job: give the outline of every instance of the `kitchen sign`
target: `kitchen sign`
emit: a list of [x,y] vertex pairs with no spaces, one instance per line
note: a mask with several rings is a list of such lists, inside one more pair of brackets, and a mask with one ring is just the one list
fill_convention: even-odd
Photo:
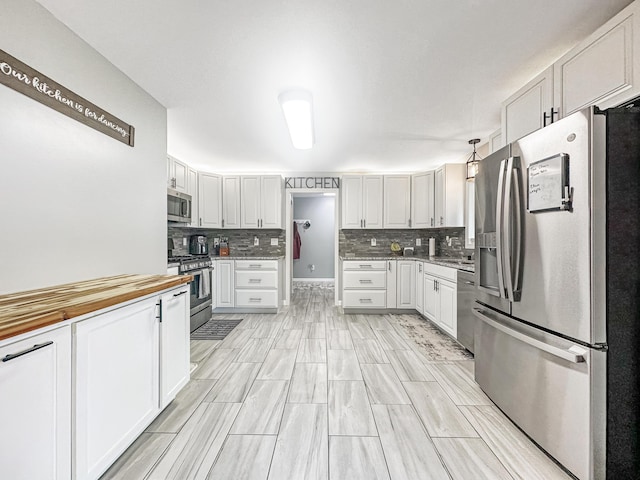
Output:
[[340,185],[340,177],[285,177],[285,188],[303,188],[310,189],[331,188],[338,189]]
[[0,83],[5,85],[53,109],[130,146],[134,147],[134,127],[126,123],[64,87],[3,51],[0,49]]

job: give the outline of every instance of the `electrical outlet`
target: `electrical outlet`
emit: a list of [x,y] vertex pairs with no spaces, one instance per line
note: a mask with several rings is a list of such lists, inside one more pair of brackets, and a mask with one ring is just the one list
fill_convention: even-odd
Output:
[[375,238],[372,238],[371,241],[371,246],[376,246],[377,244],[377,242]]
[[271,238],[271,246],[277,246],[278,244],[279,239],[277,238]]
[[183,237],[183,246],[187,246],[188,242],[188,238],[187,237]]
[[259,239],[256,235],[254,238],[254,241],[253,245],[255,246],[259,246]]
[[421,246],[421,238],[417,238],[415,242],[416,247],[417,246]]

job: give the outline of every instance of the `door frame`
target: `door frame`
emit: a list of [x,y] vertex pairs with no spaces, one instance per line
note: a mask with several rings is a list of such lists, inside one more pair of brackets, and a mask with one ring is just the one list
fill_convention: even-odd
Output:
[[285,189],[285,233],[286,237],[285,270],[285,294],[283,300],[283,305],[290,305],[292,290],[293,268],[293,230],[292,226],[293,216],[293,197],[297,194],[322,194],[329,193],[335,195],[334,210],[334,299],[335,305],[339,305],[339,287],[338,283],[339,261],[339,233],[340,219],[339,215],[340,211],[340,190],[335,188],[318,188],[314,189],[300,188],[292,188],[290,189]]

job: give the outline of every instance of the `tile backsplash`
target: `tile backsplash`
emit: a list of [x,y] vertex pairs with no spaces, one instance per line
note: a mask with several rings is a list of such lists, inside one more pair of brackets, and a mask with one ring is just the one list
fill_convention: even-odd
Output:
[[[457,228],[421,229],[402,229],[394,230],[390,229],[370,230],[341,230],[339,237],[339,256],[386,256],[391,255],[390,244],[397,241],[401,247],[414,247],[415,256],[428,256],[428,239],[433,236],[436,240],[436,256],[458,258],[463,258],[473,255],[474,249],[464,249],[465,231],[464,227]],[[421,239],[422,246],[415,246],[417,237]],[[371,241],[375,237],[377,246],[371,246]]]
[[[285,246],[285,230],[273,229],[223,229],[219,230],[175,227],[168,227],[168,237],[173,239],[174,243],[173,256],[188,254],[188,245],[183,245],[183,239],[186,238],[188,243],[189,237],[193,235],[206,235],[210,254],[214,253],[213,245],[215,237],[227,237],[229,241],[230,255],[235,256],[284,256],[286,251]],[[271,246],[271,238],[278,238],[278,246]],[[259,242],[259,246],[254,246],[254,238],[257,237]]]

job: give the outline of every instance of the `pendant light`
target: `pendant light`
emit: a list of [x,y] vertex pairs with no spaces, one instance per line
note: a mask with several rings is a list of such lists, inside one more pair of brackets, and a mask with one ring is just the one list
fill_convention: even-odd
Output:
[[473,180],[478,172],[479,161],[483,159],[476,153],[476,144],[480,142],[480,139],[476,138],[468,141],[469,144],[473,145],[473,151],[466,163],[466,177],[467,181],[473,181]]

